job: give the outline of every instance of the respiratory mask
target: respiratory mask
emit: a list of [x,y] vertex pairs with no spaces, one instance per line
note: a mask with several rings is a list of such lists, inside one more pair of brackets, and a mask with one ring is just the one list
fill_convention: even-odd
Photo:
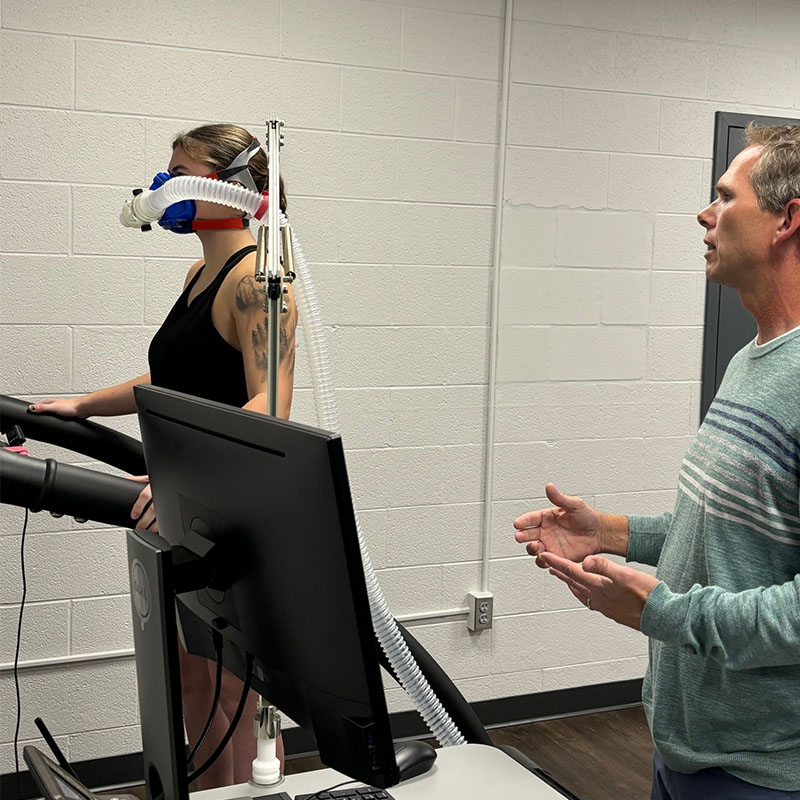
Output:
[[[249,217],[200,220],[196,219],[197,208],[195,200],[183,200],[168,206],[157,222],[160,226],[172,232],[181,234],[192,233],[198,230],[231,229],[240,229],[249,227]],[[249,162],[260,148],[260,142],[254,137],[251,144],[235,157],[228,167],[202,176],[206,178],[239,183],[254,192],[259,193],[248,167]],[[167,181],[176,176],[166,172],[159,172],[154,177],[150,190],[157,190]],[[267,196],[267,192],[262,193]]]

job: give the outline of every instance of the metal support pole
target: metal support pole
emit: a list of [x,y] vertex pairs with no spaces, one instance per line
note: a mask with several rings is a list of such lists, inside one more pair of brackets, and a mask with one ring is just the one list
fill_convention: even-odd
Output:
[[278,372],[280,357],[280,322],[282,306],[282,277],[280,221],[280,153],[283,121],[271,118],[267,123],[267,142],[269,162],[268,192],[269,191],[267,259],[267,281],[265,305],[267,316],[268,338],[268,396],[267,413],[277,417],[278,401]]

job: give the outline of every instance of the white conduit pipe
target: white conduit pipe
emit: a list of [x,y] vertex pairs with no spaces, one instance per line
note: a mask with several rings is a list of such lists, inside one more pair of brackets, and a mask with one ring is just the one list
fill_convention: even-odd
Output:
[[[401,635],[378,583],[356,511],[355,518],[373,625],[377,637],[401,685],[411,698],[420,714],[442,746],[464,744],[466,740],[437,698],[415,661]],[[297,279],[293,285],[297,298],[298,311],[308,351],[316,409],[320,426],[335,433],[341,433],[337,402],[334,394],[331,360],[310,269],[297,237],[292,229],[292,241],[297,268]],[[167,206],[180,201],[190,199],[220,203],[246,212],[258,219],[266,212],[263,196],[229,183],[197,176],[180,176],[171,179],[157,190],[141,192],[125,204],[120,219],[125,226],[136,227],[158,220]],[[288,220],[282,215],[283,225]]]
[[494,448],[497,383],[497,369],[499,338],[499,315],[503,211],[509,91],[510,87],[510,64],[514,0],[506,0],[502,84],[500,101],[500,122],[498,134],[498,155],[497,159],[493,259],[493,269],[487,411],[484,472],[485,476],[483,530],[484,534],[481,573],[481,591],[489,591],[490,551],[494,473]]

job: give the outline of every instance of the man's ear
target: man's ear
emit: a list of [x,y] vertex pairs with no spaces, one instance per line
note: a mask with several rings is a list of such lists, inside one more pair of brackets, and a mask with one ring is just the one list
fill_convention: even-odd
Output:
[[800,242],[800,198],[794,198],[788,202],[784,208],[784,215],[775,237],[775,244],[782,244],[789,241],[793,236],[797,236]]

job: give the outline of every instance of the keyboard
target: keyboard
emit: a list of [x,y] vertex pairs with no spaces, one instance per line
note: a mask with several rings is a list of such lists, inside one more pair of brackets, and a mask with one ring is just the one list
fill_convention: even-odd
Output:
[[324,791],[316,793],[296,795],[295,800],[331,800],[394,800],[390,794],[384,790],[371,787],[356,787],[356,788],[328,791]]
[[[307,793],[294,795],[294,800],[395,800],[386,790],[365,786],[347,789],[320,791],[316,793]],[[252,798],[252,800],[292,800],[289,794],[282,792],[277,794],[263,795],[259,797]],[[249,800],[246,798],[237,798],[237,800]]]

